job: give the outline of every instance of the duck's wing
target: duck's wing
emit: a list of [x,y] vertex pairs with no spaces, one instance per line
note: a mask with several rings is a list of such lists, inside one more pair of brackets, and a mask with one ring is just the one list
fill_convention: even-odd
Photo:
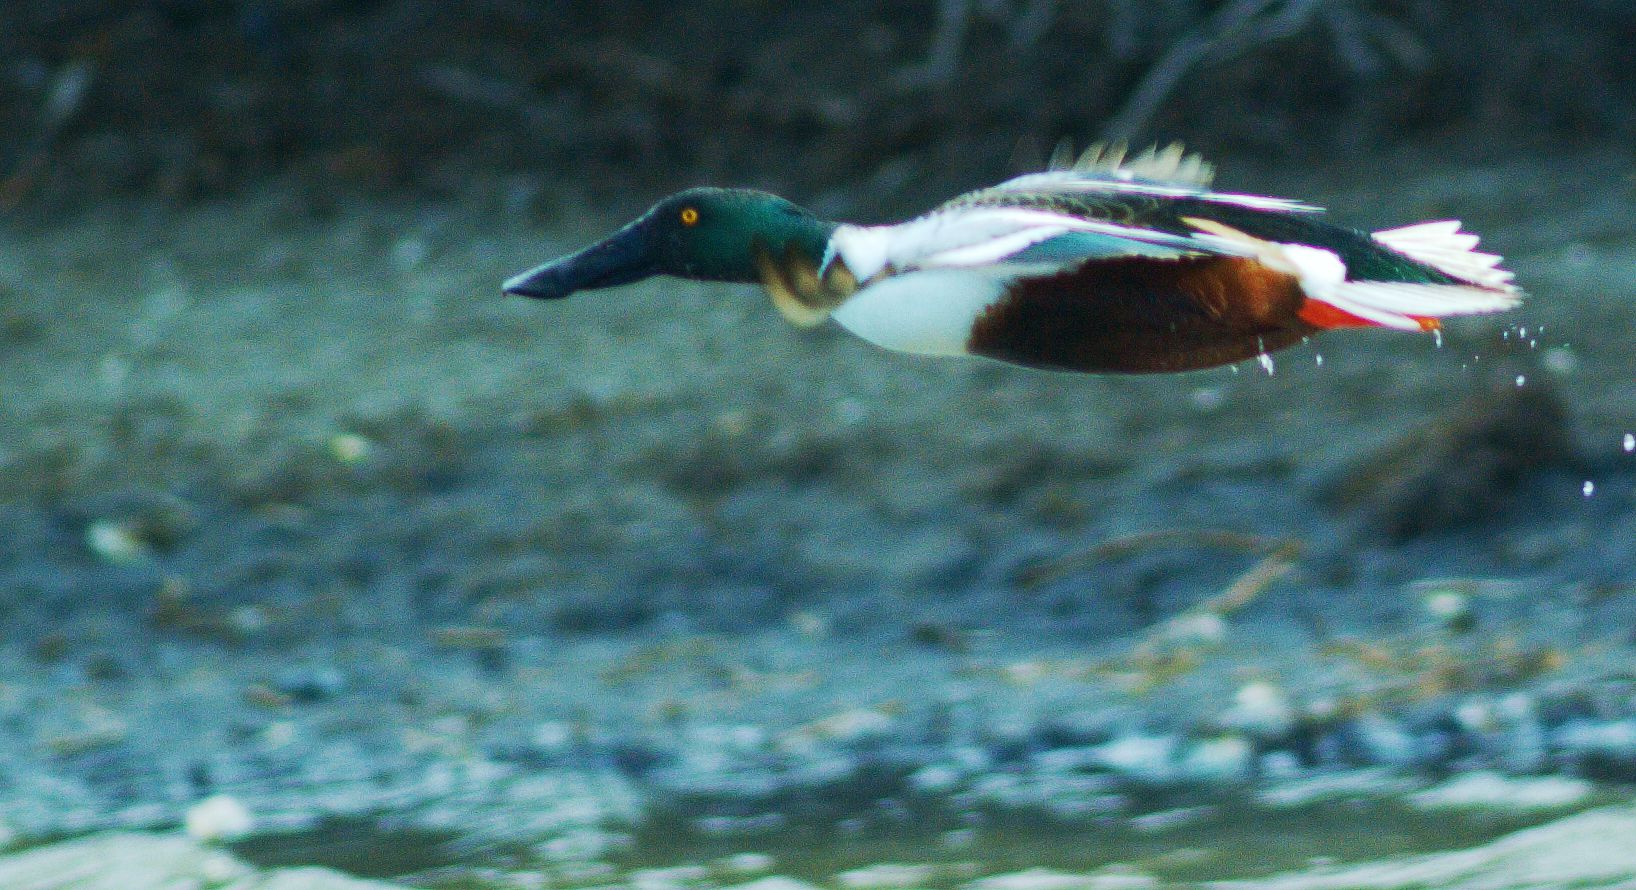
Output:
[[1219,238],[1202,236],[1172,219],[1163,228],[1146,225],[1129,197],[1084,196],[1055,190],[993,189],[966,195],[907,222],[880,226],[841,225],[832,233],[825,257],[815,269],[802,256],[757,257],[759,276],[784,317],[802,327],[822,321],[857,290],[902,275],[942,270],[987,271],[1002,278],[1031,274],[1050,274],[1097,260],[1138,257],[1161,261],[1203,254],[1249,256],[1245,248]]
[[1172,259],[1192,253],[1241,253],[1241,248],[1216,239],[1202,239],[1193,233],[1168,231],[1117,221],[1113,214],[1090,214],[1083,208],[1056,207],[1030,196],[1025,202],[990,202],[948,205],[909,222],[884,226],[841,225],[832,236],[826,266],[839,258],[861,283],[886,276],[939,268],[969,268],[1018,263],[1066,266],[1090,260],[1129,256],[1147,256],[1156,259]]
[[1022,264],[1061,268],[1089,261],[1136,256],[1160,260],[1195,255],[1249,256],[1242,245],[1200,233],[1180,222],[1173,208],[1179,201],[1267,212],[1313,213],[1319,208],[1286,199],[1215,192],[1208,187],[1214,170],[1198,156],[1185,153],[1179,144],[1127,157],[1122,147],[1094,146],[1071,163],[1056,157],[1048,171],[1020,176],[995,186],[961,195],[909,222],[885,226],[841,226],[833,238],[825,266],[840,258],[860,282],[918,270]]
[[1288,199],[1211,190],[1215,168],[1197,154],[1187,152],[1179,142],[1162,149],[1151,147],[1136,155],[1128,155],[1122,143],[1092,145],[1076,159],[1061,146],[1046,171],[1019,176],[998,185],[954,199],[950,204],[1005,198],[1005,193],[1054,194],[1069,200],[1077,198],[1117,203],[1122,200],[1137,203],[1182,199],[1284,213],[1319,213],[1323,208]]
[[1270,272],[1290,276],[1309,300],[1301,318],[1316,327],[1375,325],[1415,330],[1434,326],[1438,317],[1495,312],[1515,307],[1522,298],[1496,255],[1476,252],[1477,237],[1461,231],[1458,221],[1426,223],[1371,234],[1327,223],[1318,207],[1286,199],[1210,190],[1210,165],[1176,145],[1126,158],[1119,149],[1095,148],[1073,164],[1023,176],[954,199],[919,218],[889,227],[842,226],[834,233],[826,268],[840,260],[864,286],[898,275],[935,270],[979,270],[1009,278],[1059,274],[1070,269],[1082,270],[1089,284],[1098,261],[1127,260],[1158,262],[1214,257],[1250,258]]

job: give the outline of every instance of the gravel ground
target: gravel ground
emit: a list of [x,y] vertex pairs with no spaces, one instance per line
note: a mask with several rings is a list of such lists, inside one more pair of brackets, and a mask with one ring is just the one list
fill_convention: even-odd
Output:
[[1629,668],[1636,611],[1636,467],[1624,435],[1636,429],[1636,389],[1627,343],[1636,257],[1628,148],[1449,158],[1427,149],[1299,175],[1223,161],[1225,186],[1312,199],[1365,226],[1458,215],[1508,257],[1533,301],[1515,316],[1458,324],[1442,342],[1385,334],[1336,334],[1258,364],[1166,378],[1093,378],[885,354],[833,331],[792,332],[749,290],[662,281],[549,306],[500,300],[497,281],[623,221],[588,211],[542,219],[516,198],[555,183],[475,183],[464,198],[430,206],[325,204],[289,181],[198,209],[125,204],[57,224],[0,227],[0,532],[10,544],[0,555],[0,823],[13,843],[104,828],[176,826],[201,799],[227,794],[269,832],[365,815],[490,851],[522,843],[538,857],[596,861],[647,815],[682,800],[701,830],[743,830],[835,790],[835,818],[905,795],[1075,817],[1153,815],[1128,784],[1292,788],[1338,774],[1410,794],[1470,770],[1636,782],[1636,700]]

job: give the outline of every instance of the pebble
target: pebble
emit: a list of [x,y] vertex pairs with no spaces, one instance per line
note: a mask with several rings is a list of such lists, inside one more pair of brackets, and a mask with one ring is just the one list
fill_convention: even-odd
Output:
[[934,866],[926,864],[880,863],[838,873],[835,877],[836,884],[848,890],[900,890],[927,886],[938,872]]
[[1221,717],[1224,725],[1266,738],[1284,736],[1293,728],[1297,716],[1286,692],[1278,686],[1266,681],[1254,681],[1239,688],[1234,697],[1234,705]]
[[849,743],[883,735],[889,731],[893,724],[893,717],[875,708],[851,708],[821,719],[806,726],[803,731],[810,736],[841,743]]
[[1441,626],[1453,632],[1467,632],[1475,627],[1475,614],[1473,610],[1470,596],[1458,590],[1441,589],[1428,592],[1423,600],[1423,607],[1428,615]]
[[910,775],[908,781],[911,788],[921,794],[946,794],[951,792],[960,784],[964,777],[961,771],[949,765],[933,763],[921,768]]
[[[718,858],[714,863],[717,869],[726,873],[744,875],[755,874],[771,870],[776,865],[776,859],[772,855],[760,852],[746,851]],[[762,888],[762,890],[776,890],[776,888]]]
[[1256,794],[1257,801],[1266,806],[1282,808],[1298,808],[1325,801],[1379,797],[1407,792],[1415,787],[1411,781],[1389,769],[1377,767],[1318,774],[1282,781],[1259,790]]
[[184,818],[184,829],[189,836],[197,840],[208,842],[231,841],[247,836],[254,829],[254,820],[249,810],[236,798],[226,795],[215,795],[198,802],[186,810]]
[[791,877],[780,875],[772,875],[744,883],[723,887],[722,890],[821,890],[816,885]]
[[1410,732],[1399,722],[1378,714],[1365,714],[1350,724],[1351,735],[1364,759],[1373,765],[1406,766],[1420,761],[1421,746]]
[[1623,782],[1636,781],[1636,718],[1616,721],[1573,720],[1563,725],[1547,735],[1561,755],[1579,771],[1594,778]]
[[1146,890],[1159,886],[1159,878],[1130,867],[1115,863],[1090,875],[1093,882],[1090,890]]
[[1585,720],[1566,723],[1554,734],[1556,743],[1569,752],[1587,752],[1631,755],[1636,753],[1636,718],[1618,721],[1606,722]]
[[1228,634],[1228,623],[1219,613],[1205,610],[1195,610],[1178,615],[1163,623],[1158,634],[1161,638],[1176,644],[1200,646],[1215,646],[1224,642]]
[[337,669],[327,664],[308,667],[291,667],[280,672],[271,683],[272,688],[296,701],[312,702],[327,699],[340,693],[345,687],[347,678]]
[[704,881],[710,876],[709,868],[697,865],[682,865],[678,866],[636,869],[626,875],[631,890],[681,890]]
[[1458,776],[1448,781],[1409,796],[1410,803],[1419,809],[1434,810],[1465,808],[1480,808],[1514,812],[1563,809],[1585,802],[1593,792],[1592,784],[1582,779],[1558,776],[1508,777],[1493,771],[1476,771]]
[[1072,873],[1043,868],[1035,868],[981,878],[966,885],[966,890],[1140,890],[1157,886],[1158,882],[1153,876],[1121,866],[1111,866],[1095,873]]
[[150,558],[152,554],[150,546],[131,525],[113,520],[98,520],[88,526],[85,533],[85,539],[88,549],[99,558],[107,562],[118,565],[140,563]]
[[1217,811],[1217,807],[1210,805],[1196,805],[1142,814],[1131,818],[1130,823],[1136,830],[1147,833],[1161,833],[1194,824],[1212,817]]
[[548,720],[536,724],[529,737],[532,744],[541,750],[555,752],[566,750],[573,745],[576,735],[573,723],[563,720]]
[[326,444],[329,454],[336,462],[346,466],[354,466],[367,460],[374,452],[374,444],[367,437],[353,433],[338,433],[331,436]]
[[1168,781],[1175,773],[1175,759],[1180,743],[1177,737],[1172,735],[1140,735],[1132,734],[1114,740],[1091,749],[1093,759],[1098,763],[1116,772],[1157,781]]
[[1196,741],[1186,746],[1179,765],[1180,772],[1190,778],[1211,782],[1241,781],[1249,777],[1254,757],[1253,745],[1242,735],[1226,735],[1219,737]]

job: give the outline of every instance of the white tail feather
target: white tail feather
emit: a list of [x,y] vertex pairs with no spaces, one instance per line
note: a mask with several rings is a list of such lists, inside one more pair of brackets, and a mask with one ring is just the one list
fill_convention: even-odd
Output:
[[1345,282],[1308,295],[1355,316],[1385,326],[1408,330],[1420,330],[1424,327],[1419,319],[1495,313],[1513,308],[1522,301],[1514,290],[1500,290],[1479,286],[1382,282]]
[[[1347,268],[1335,252],[1307,245],[1266,241],[1212,220],[1188,217],[1182,220],[1202,233],[1200,239],[1212,239],[1256,257],[1264,266],[1296,277],[1307,296],[1377,325],[1407,330],[1422,330],[1424,318],[1494,313],[1516,307],[1522,296],[1509,283],[1510,273],[1493,268],[1500,258],[1468,251],[1476,242],[1475,236],[1458,232],[1459,222],[1430,223],[1374,235],[1382,244],[1472,284],[1440,284],[1346,280]],[[1410,242],[1413,253],[1392,242]],[[1436,256],[1445,262],[1435,262],[1427,256]]]
[[1373,239],[1387,248],[1432,267],[1450,276],[1484,288],[1513,291],[1512,273],[1498,268],[1501,256],[1475,251],[1479,241],[1477,236],[1460,231],[1460,223],[1457,219],[1416,224],[1372,233]]

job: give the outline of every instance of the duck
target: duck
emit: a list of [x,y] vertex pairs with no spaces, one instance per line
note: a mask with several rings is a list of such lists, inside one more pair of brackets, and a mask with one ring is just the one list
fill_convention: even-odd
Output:
[[1476,251],[1480,239],[1449,219],[1368,232],[1327,221],[1321,208],[1295,200],[1212,190],[1214,167],[1177,143],[1131,155],[1122,145],[1095,145],[1078,155],[1058,149],[1046,169],[959,195],[910,220],[881,226],[833,222],[773,194],[749,189],[701,187],[671,195],[602,241],[514,276],[502,284],[503,294],[546,300],[634,283],[655,276],[761,285],[783,317],[801,328],[831,322],[884,349],[932,356],[976,356],[1042,370],[1126,374],[1194,371],[1261,357],[1332,329],[1362,328],[1436,333],[1443,319],[1513,310],[1524,297],[1497,255]]

